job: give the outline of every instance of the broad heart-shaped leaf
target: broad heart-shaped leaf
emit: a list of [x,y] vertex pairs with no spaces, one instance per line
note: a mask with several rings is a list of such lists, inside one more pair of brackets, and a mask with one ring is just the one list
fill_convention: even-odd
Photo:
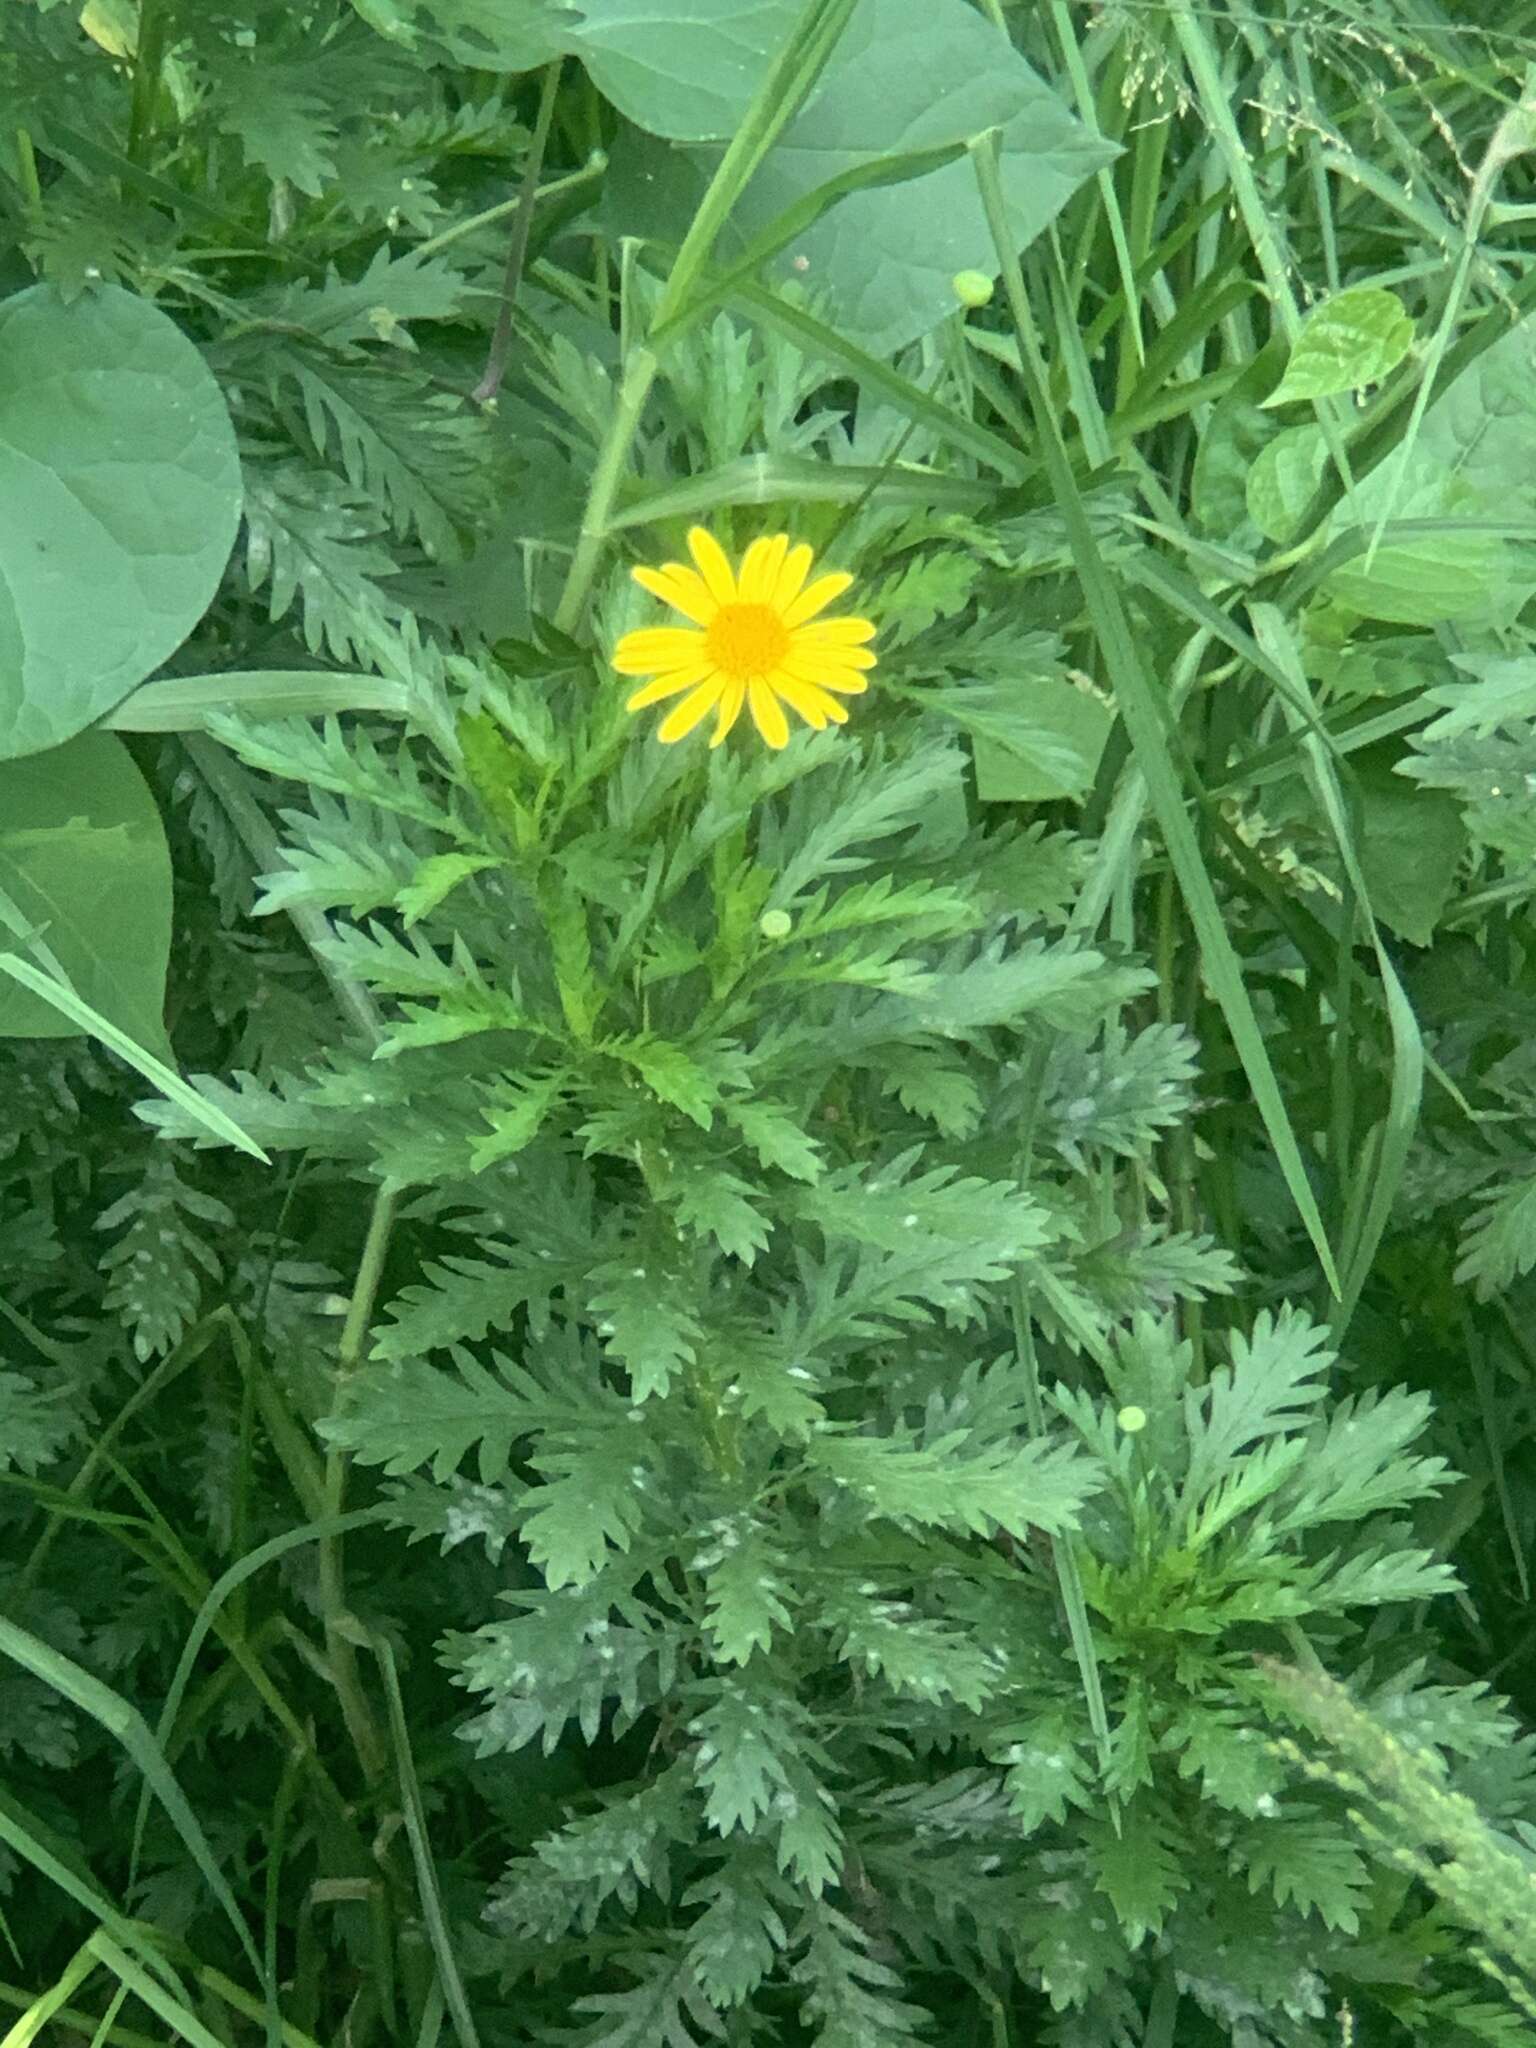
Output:
[[1254,525],[1270,540],[1283,543],[1296,527],[1327,466],[1327,449],[1320,429],[1311,422],[1285,429],[1257,449],[1246,479],[1246,509]]
[[[1408,625],[1426,625],[1476,615],[1508,623],[1536,584],[1536,568],[1526,567],[1512,545],[1495,533],[1457,529],[1457,522],[1531,518],[1506,499],[1499,505],[1480,486],[1470,461],[1453,468],[1429,445],[1429,419],[1417,452],[1406,466],[1396,454],[1370,473],[1332,514],[1327,531],[1335,538],[1354,532],[1360,549],[1327,576],[1321,587],[1326,596],[1366,618]],[[1285,429],[1260,449],[1248,474],[1246,493],[1249,518],[1269,538],[1282,544],[1289,540],[1329,465],[1322,429],[1310,422]],[[1392,519],[1445,521],[1442,530],[1394,540],[1391,529],[1373,553],[1367,543],[1378,517],[1390,506]]]
[[1267,408],[1329,396],[1378,382],[1400,363],[1413,342],[1413,325],[1395,294],[1379,286],[1364,285],[1337,293],[1315,308],[1305,319],[1279,386],[1262,402]]
[[[170,1058],[161,1014],[171,936],[172,876],[165,836],[153,797],[122,741],[109,734],[91,732],[41,754],[0,763],[0,888],[38,938],[38,949],[30,952],[19,934],[0,927],[2,948],[60,968],[82,999],[153,1054]],[[6,980],[0,982],[0,1036],[70,1036],[75,1028],[46,1001]]]
[[[873,158],[966,142],[994,126],[1002,130],[1001,174],[1014,245],[1021,249],[1043,232],[1079,186],[1118,154],[1117,147],[1092,136],[981,12],[963,0],[861,0],[819,86],[754,181],[743,205],[767,220],[826,180]],[[964,269],[995,277],[999,264],[970,163],[964,159],[903,183],[849,193],[775,261],[779,277],[799,276],[817,294],[819,315],[875,353],[891,353],[928,331],[954,310],[953,276]]]
[[[1003,182],[1018,247],[1038,236],[1082,182],[1116,155],[1114,147],[1091,136],[1004,38],[967,0],[860,0],[822,79],[744,196],[734,226],[754,235],[801,198],[837,176],[883,157],[965,143],[993,125],[1003,129]],[[995,276],[997,261],[969,163],[962,160],[905,182],[848,193],[772,262],[769,278],[797,278],[817,293],[820,316],[877,354],[901,348],[954,311],[953,275],[966,268]],[[571,40],[599,86],[638,127],[681,142],[722,142],[734,132],[765,70],[802,11],[797,0],[585,0],[585,25]],[[699,151],[699,161],[712,167],[718,152]]]
[[984,801],[1047,801],[1064,798],[1082,799],[1091,787],[1114,719],[1113,711],[1060,676],[1033,676],[1009,685],[989,685],[951,692],[944,708],[972,733],[978,798]]
[[0,758],[29,754],[67,740],[109,710],[183,641],[211,601],[233,542],[242,500],[234,431],[220,390],[195,347],[162,311],[125,290],[108,286],[65,305],[51,286],[37,286],[0,303]]
[[768,66],[780,50],[803,10],[802,0],[580,0],[581,23],[570,32],[567,47],[579,55],[600,90],[639,127],[674,140],[698,142],[728,139],[734,132]]
[[1440,790],[1417,789],[1393,772],[1390,757],[1354,763],[1360,798],[1363,830],[1359,846],[1360,863],[1376,918],[1417,947],[1430,945],[1439,916],[1445,908],[1469,842],[1457,800]]
[[1395,539],[1389,530],[1372,558],[1362,552],[1333,571],[1322,587],[1330,597],[1369,618],[1415,626],[1473,617],[1482,631],[1511,625],[1536,588],[1536,551],[1522,539],[1476,529],[1453,531],[1458,521],[1529,527],[1536,518],[1536,320],[1526,318],[1474,361],[1428,409],[1413,447],[1399,447],[1361,480],[1355,492],[1335,509],[1328,531],[1335,536],[1354,526],[1372,533],[1380,519],[1445,521],[1443,530]]
[[[425,11],[438,39],[457,63],[479,69],[516,74],[542,65],[561,55],[576,13],[558,0],[426,0]],[[378,0],[352,0],[360,13],[382,32],[400,39],[400,28],[388,25],[388,13]]]
[[1246,482],[1260,452],[1282,431],[1280,422],[1262,408],[1262,400],[1271,387],[1284,352],[1283,342],[1271,342],[1247,365],[1237,380],[1215,405],[1199,441],[1191,477],[1191,505],[1204,530],[1236,545],[1247,517]]

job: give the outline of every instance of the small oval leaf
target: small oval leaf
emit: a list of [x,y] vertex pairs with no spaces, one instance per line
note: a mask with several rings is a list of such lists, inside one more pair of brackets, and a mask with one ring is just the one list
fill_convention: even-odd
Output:
[[1337,293],[1314,309],[1304,321],[1280,385],[1262,403],[1268,408],[1357,390],[1382,379],[1404,359],[1413,343],[1413,324],[1394,294],[1380,286],[1359,286]]

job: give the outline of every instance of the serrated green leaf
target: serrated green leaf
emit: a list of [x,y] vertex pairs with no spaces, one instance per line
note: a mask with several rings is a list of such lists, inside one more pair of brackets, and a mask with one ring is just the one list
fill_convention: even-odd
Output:
[[605,1050],[634,1070],[659,1099],[679,1109],[703,1130],[709,1130],[720,1091],[720,1077],[702,1065],[684,1048],[655,1038],[612,1042]]
[[1229,1718],[1211,1707],[1189,1712],[1171,1727],[1163,1745],[1177,1752],[1180,1777],[1200,1776],[1204,1795],[1218,1805],[1253,1817],[1270,1811],[1287,1778],[1285,1768],[1259,1725]]
[[1109,1898],[1131,1948],[1160,1931],[1180,1892],[1188,1886],[1189,1846],[1181,1841],[1170,1818],[1146,1799],[1135,1799],[1119,1813],[1116,1822],[1097,1818],[1085,1827],[1085,1838],[1097,1888]]
[[807,1135],[792,1113],[780,1104],[761,1098],[728,1102],[723,1105],[724,1114],[741,1133],[763,1166],[776,1168],[799,1181],[814,1183],[821,1177],[825,1166],[819,1145]]
[[410,882],[398,891],[394,900],[407,929],[431,914],[462,881],[497,864],[495,855],[466,852],[453,852],[431,856],[418,867]]
[[1091,1808],[1096,1794],[1092,1768],[1081,1749],[1082,1733],[1059,1712],[1005,1725],[989,1753],[1005,1767],[1009,1809],[1026,1835],[1048,1820],[1063,1824],[1070,1807]]
[[388,1474],[401,1475],[428,1465],[437,1481],[448,1480],[471,1449],[478,1445],[478,1474],[484,1485],[504,1478],[510,1466],[512,1444],[564,1416],[520,1369],[498,1354],[492,1371],[461,1347],[453,1352],[453,1374],[411,1359],[370,1375],[346,1405],[316,1425],[325,1439],[368,1465],[382,1465]]
[[638,1402],[666,1396],[676,1375],[696,1359],[703,1335],[699,1320],[683,1296],[681,1283],[673,1276],[615,1264],[595,1269],[589,1304],[608,1355],[620,1361],[628,1375],[633,1399]]
[[882,1678],[893,1690],[938,1706],[950,1699],[975,1713],[999,1690],[1004,1678],[1003,1661],[959,1631],[914,1610],[904,1603],[863,1598],[824,1603],[821,1620],[833,1628],[842,1659],[870,1676]]
[[1250,1891],[1269,1890],[1277,1904],[1317,1913],[1326,1926],[1351,1934],[1357,1932],[1368,1889],[1367,1867],[1340,1819],[1312,1815],[1292,1805],[1267,1818],[1254,1821],[1234,1839],[1231,1854],[1235,1866],[1246,1872]]
[[1483,1300],[1508,1287],[1536,1263],[1536,1175],[1523,1175],[1501,1186],[1478,1206],[1464,1229],[1455,1277],[1459,1283],[1471,1282]]
[[1068,1446],[1034,1442],[995,1445],[969,1452],[963,1433],[924,1446],[894,1438],[823,1435],[814,1438],[807,1454],[816,1465],[862,1500],[870,1512],[922,1525],[989,1534],[999,1527],[1021,1538],[1033,1527],[1059,1532],[1075,1525],[1078,1509],[1098,1484],[1094,1469]]
[[38,1387],[29,1377],[0,1369],[0,1472],[15,1470],[31,1475],[58,1457],[82,1426],[83,1419],[72,1407],[62,1389]]
[[705,1909],[688,1933],[688,1960],[712,2005],[729,2009],[743,2004],[765,1979],[788,1940],[785,1923],[774,1896],[783,1888],[775,1878],[772,1864],[757,1850],[747,1848],[733,1854],[720,1871],[692,1887],[683,1902],[686,1907],[701,1906]]
[[541,1570],[550,1589],[585,1586],[605,1565],[612,1550],[627,1551],[644,1518],[644,1505],[630,1450],[622,1438],[611,1437],[579,1450],[542,1449],[533,1460],[546,1481],[531,1492],[521,1531],[531,1561]]
[[720,1659],[727,1663],[746,1664],[757,1649],[769,1650],[775,1629],[791,1626],[791,1615],[784,1599],[783,1560],[762,1527],[752,1523],[743,1529],[732,1525],[713,1540],[720,1551],[716,1562],[704,1568],[708,1630]]
[[712,1238],[726,1254],[750,1266],[770,1241],[770,1225],[750,1197],[756,1192],[738,1176],[720,1167],[713,1167],[700,1162],[689,1162],[670,1190],[670,1204],[678,1222],[698,1236]]

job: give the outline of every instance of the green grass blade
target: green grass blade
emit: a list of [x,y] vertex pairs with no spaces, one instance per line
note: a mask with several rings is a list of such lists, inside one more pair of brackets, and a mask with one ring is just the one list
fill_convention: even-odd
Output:
[[820,502],[846,505],[871,494],[882,500],[978,511],[995,502],[999,486],[916,468],[844,465],[784,455],[748,454],[712,471],[657,489],[628,489],[624,506],[609,517],[608,531],[707,514],[720,506]]
[[953,448],[972,455],[1009,481],[1021,482],[1034,473],[1038,465],[1011,443],[932,396],[889,364],[864,351],[811,314],[757,284],[739,286],[731,301],[742,313],[794,343],[807,354],[852,377],[863,387],[882,395],[908,416],[927,426]]
[[121,1914],[104,1893],[98,1890],[89,1875],[74,1868],[48,1844],[49,1830],[10,1794],[0,1789],[0,1841],[114,1935],[126,1947],[143,1952],[147,1962],[164,1973],[168,1981],[179,1987],[175,1974],[149,1944],[141,1928]]
[[223,1606],[240,1585],[271,1563],[306,1543],[386,1521],[390,1510],[383,1506],[357,1510],[293,1530],[267,1541],[230,1566],[209,1589],[197,1613],[183,1649],[157,1725],[156,1740],[162,1744],[168,1740],[199,1653]]
[[100,722],[107,729],[138,732],[185,732],[206,730],[209,718],[226,714],[273,718],[330,716],[345,711],[375,711],[406,719],[412,710],[409,693],[399,681],[387,677],[320,670],[229,671],[231,672],[157,679],[137,687]]
[[104,1932],[98,1931],[88,1945],[102,1964],[145,2005],[194,2048],[230,2048],[229,2042],[212,2033],[186,2004],[172,1995],[123,1948]]
[[53,1986],[40,1994],[29,2009],[23,2013],[0,2040],[0,2048],[31,2048],[31,2044],[80,1987],[92,1976],[100,1965],[97,1958],[86,1945],[73,1957]]
[[0,1617],[0,1652],[88,1715],[125,1750],[157,1797],[212,1893],[223,1910],[259,1978],[263,1973],[259,1952],[201,1826],[141,1714],[122,1697],[71,1660],[16,1625]]
[[1119,592],[1099,550],[1077,488],[1057,415],[1050,404],[1044,365],[1004,205],[998,169],[998,138],[995,129],[973,147],[973,158],[1019,338],[1024,378],[1043,452],[1115,696],[1190,916],[1208,985],[1221,1008],[1283,1176],[1332,1291],[1340,1292],[1337,1264],[1263,1038],[1175,770],[1156,693],[1144,669]]
[[[389,1509],[378,1506],[311,1523],[267,1541],[230,1566],[210,1587],[196,1613],[163,1704],[153,1739],[161,1751],[168,1744],[199,1654],[224,1605],[239,1587],[268,1565],[302,1545],[387,1520]],[[147,1811],[148,1786],[140,1797],[134,1832],[135,1855],[141,1838]]]
[[416,1876],[418,1897],[438,1971],[438,1981],[460,2048],[479,2048],[479,2040],[450,1937],[432,1856],[425,1812],[415,1771],[393,1652],[385,1639],[371,1634],[369,1641],[380,1666],[385,1690],[388,1725],[395,1755],[405,1827]]
[[[1342,1285],[1330,1320],[1336,1336],[1341,1335],[1354,1311],[1402,1181],[1423,1098],[1424,1050],[1418,1023],[1380,933],[1361,866],[1335,759],[1314,726],[1301,740],[1313,785],[1352,889],[1381,976],[1392,1048],[1392,1065],[1387,1114],[1380,1131],[1357,1164],[1348,1209],[1349,1221],[1342,1250]],[[1311,708],[1309,688],[1294,637],[1277,608],[1257,603],[1251,612],[1256,637],[1269,659],[1287,672],[1291,689],[1281,701],[1293,723],[1301,717],[1296,699]],[[1333,1170],[1343,1172],[1344,1162],[1336,1159]]]
[[714,173],[680,247],[653,318],[652,333],[663,330],[690,304],[724,223],[771,148],[804,103],[829,60],[853,12],[855,0],[810,0],[763,78]]
[[45,1001],[132,1066],[159,1091],[199,1120],[211,1133],[265,1164],[271,1164],[266,1153],[226,1114],[204,1100],[184,1080],[78,996],[72,989],[13,953],[0,953],[0,971]]
[[826,180],[781,213],[748,244],[739,259],[717,277],[701,285],[686,307],[662,324],[653,325],[649,339],[654,346],[691,328],[745,284],[749,284],[772,257],[815,225],[825,211],[840,198],[859,190],[903,183],[947,166],[964,155],[964,144],[955,143],[869,160]]

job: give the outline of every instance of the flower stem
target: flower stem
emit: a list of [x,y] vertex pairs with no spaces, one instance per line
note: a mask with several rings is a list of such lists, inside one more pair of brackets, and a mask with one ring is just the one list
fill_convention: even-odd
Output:
[[[687,308],[725,220],[773,144],[802,105],[825,66],[851,14],[855,0],[811,0],[760,87],[715,172],[680,247],[648,328],[654,338]],[[596,570],[623,469],[659,364],[654,346],[627,351],[617,406],[593,476],[578,542],[553,621],[559,630],[570,633],[578,621]]]
[[625,368],[615,411],[595,468],[575,552],[553,621],[560,632],[570,633],[580,617],[607,534],[607,526],[630,449],[658,367],[657,358],[648,348],[640,347],[631,352]]
[[725,221],[771,147],[800,108],[824,68],[852,12],[854,0],[810,0],[800,21],[790,34],[721,159],[681,245],[653,317],[653,333],[672,323],[687,305]]

